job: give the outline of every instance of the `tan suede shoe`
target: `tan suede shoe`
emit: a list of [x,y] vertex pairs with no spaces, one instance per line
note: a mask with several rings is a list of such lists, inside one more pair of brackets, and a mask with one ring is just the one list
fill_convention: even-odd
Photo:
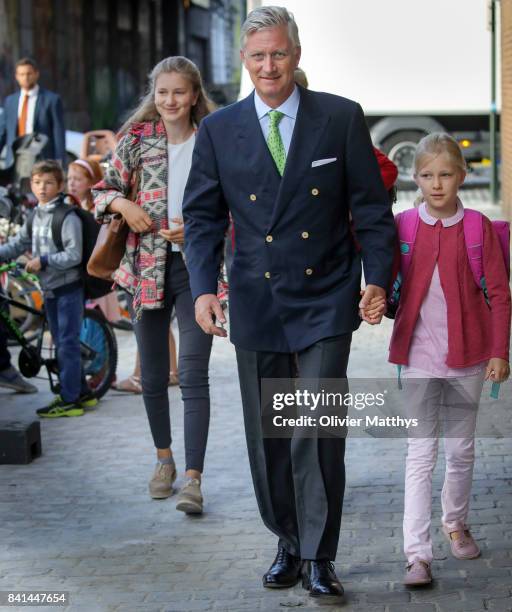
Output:
[[189,478],[179,493],[177,499],[176,509],[189,514],[201,514],[203,511],[203,499],[200,487],[200,480],[193,478]]
[[164,464],[157,462],[153,475],[149,483],[149,490],[150,496],[154,499],[164,499],[172,495],[173,492],[172,485],[176,479],[177,475],[176,467],[174,461],[170,464]]

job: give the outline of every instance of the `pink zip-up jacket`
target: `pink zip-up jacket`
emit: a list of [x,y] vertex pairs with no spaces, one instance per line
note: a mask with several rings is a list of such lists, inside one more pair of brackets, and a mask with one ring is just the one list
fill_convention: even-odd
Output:
[[484,217],[483,265],[490,304],[490,308],[486,303],[483,292],[476,284],[470,268],[464,236],[462,220],[451,227],[444,227],[440,220],[433,226],[420,221],[414,247],[413,258],[402,290],[390,345],[389,361],[396,364],[407,365],[411,342],[421,306],[430,285],[434,269],[437,261],[441,284],[447,304],[448,344],[447,367],[465,368],[492,358],[502,358],[508,362],[511,319],[511,296],[508,278],[499,241],[488,218]]

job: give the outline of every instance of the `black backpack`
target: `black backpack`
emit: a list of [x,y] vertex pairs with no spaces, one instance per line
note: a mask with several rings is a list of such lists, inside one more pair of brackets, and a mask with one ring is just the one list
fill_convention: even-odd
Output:
[[[78,215],[81,221],[83,246],[82,259],[80,266],[84,282],[84,291],[86,299],[95,299],[103,296],[111,292],[113,282],[100,279],[92,276],[87,273],[87,263],[94,248],[100,228],[92,213],[78,206],[67,204],[65,196],[62,196],[56,205],[51,222],[52,239],[58,251],[63,251],[64,247],[62,241],[62,226],[65,218],[69,213],[73,212]],[[27,227],[28,235],[32,238],[32,233],[33,219],[35,212],[34,210],[27,218]]]

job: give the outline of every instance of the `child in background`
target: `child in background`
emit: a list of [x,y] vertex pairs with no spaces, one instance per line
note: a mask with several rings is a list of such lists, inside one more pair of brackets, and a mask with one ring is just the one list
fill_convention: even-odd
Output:
[[[446,473],[442,493],[442,529],[450,544],[452,555],[459,559],[474,559],[481,553],[467,525],[474,461],[474,439],[477,411],[484,380],[505,381],[509,375],[509,348],[511,305],[508,275],[498,238],[489,219],[483,215],[483,262],[489,305],[481,288],[477,287],[468,259],[463,223],[465,212],[457,193],[466,175],[465,161],[457,142],[447,134],[430,134],[419,142],[415,158],[415,179],[423,195],[423,201],[416,210],[419,218],[410,267],[403,283],[390,346],[390,362],[401,365],[405,391],[421,422],[420,437],[409,437],[406,466],[403,534],[407,567],[404,584],[411,586],[429,584],[432,580],[431,565],[433,554],[430,532],[432,501],[432,475],[437,459],[440,414],[445,426]],[[412,246],[402,241],[401,252],[406,254]]]
[[[91,159],[77,159],[69,165],[67,176],[67,190],[80,204],[82,208],[92,213],[94,212],[94,202],[92,196],[92,187],[103,178],[103,172],[99,163]],[[117,324],[121,318],[120,306],[115,290],[106,295],[97,299],[88,301],[88,307],[98,307],[102,312],[106,319],[112,323]]]
[[[103,178],[102,168],[99,163],[91,159],[77,159],[69,165],[67,176],[67,190],[80,204],[86,210],[93,212],[94,202],[92,195],[92,187]],[[88,307],[99,307],[107,319],[118,329],[132,329],[121,318],[121,311],[116,292],[113,291],[103,297],[88,301]],[[137,394],[142,393],[140,378],[140,358],[137,350],[135,370],[127,379],[112,383],[112,387],[119,391]],[[169,329],[170,372],[169,385],[171,386],[179,384],[177,369],[176,345],[173,333]]]
[[69,416],[80,416],[84,414],[83,404],[89,406],[91,400],[85,379],[82,375],[79,339],[83,313],[84,295],[81,266],[82,254],[82,223],[76,214],[70,213],[64,219],[62,227],[63,251],[58,251],[52,237],[51,227],[53,214],[61,199],[61,192],[64,186],[64,175],[59,163],[51,159],[34,164],[31,175],[31,189],[38,202],[33,218],[31,232],[27,222],[23,225],[18,235],[0,248],[0,261],[11,260],[30,250],[33,256],[26,265],[26,270],[39,275],[44,297],[46,314],[57,354],[61,392],[49,405],[36,411],[39,416],[51,418]]
[[100,165],[97,161],[90,159],[78,159],[69,164],[67,175],[67,191],[80,203],[81,207],[93,213],[94,203],[91,192],[92,186],[98,182],[103,178],[103,172]]

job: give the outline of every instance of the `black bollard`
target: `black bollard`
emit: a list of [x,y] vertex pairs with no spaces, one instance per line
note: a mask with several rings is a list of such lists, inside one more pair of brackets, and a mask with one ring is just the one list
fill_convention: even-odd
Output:
[[11,420],[0,420],[0,464],[28,464],[41,455],[42,451],[40,429],[40,425],[39,421],[26,422]]

